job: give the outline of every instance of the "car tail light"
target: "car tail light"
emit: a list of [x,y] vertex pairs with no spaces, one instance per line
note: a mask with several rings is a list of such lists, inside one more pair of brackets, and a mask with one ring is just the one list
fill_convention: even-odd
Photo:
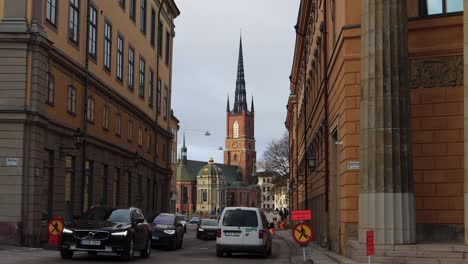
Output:
[[217,237],[220,238],[221,238],[221,229],[217,229]]
[[259,230],[259,239],[262,239],[263,241],[264,235],[264,230]]

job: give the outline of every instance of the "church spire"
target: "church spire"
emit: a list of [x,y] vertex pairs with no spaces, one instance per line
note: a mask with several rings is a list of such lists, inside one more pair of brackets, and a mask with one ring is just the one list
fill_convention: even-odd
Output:
[[253,112],[254,112],[254,101],[253,96],[252,94],[251,107],[250,111]]
[[234,114],[238,114],[242,113],[243,110],[247,111],[247,105],[246,94],[245,83],[244,66],[243,57],[242,42],[242,38],[240,37],[239,51],[238,64],[237,76],[236,85],[235,97],[234,108],[233,110]]
[[185,132],[184,130],[183,137],[183,145],[181,149],[181,157],[182,155],[181,161],[182,165],[186,164],[187,162],[187,148],[185,142]]
[[227,101],[227,107],[226,111],[229,112],[230,112],[230,103],[229,96],[228,94]]

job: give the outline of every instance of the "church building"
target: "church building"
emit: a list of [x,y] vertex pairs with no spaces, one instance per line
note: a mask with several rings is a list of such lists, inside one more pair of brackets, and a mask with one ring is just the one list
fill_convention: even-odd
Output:
[[177,189],[178,197],[176,211],[180,213],[192,213],[196,212],[207,213],[219,213],[225,206],[248,206],[257,207],[258,189],[255,171],[256,157],[254,129],[254,103],[252,98],[250,109],[248,108],[244,70],[242,43],[241,38],[239,48],[238,65],[234,105],[231,110],[229,96],[227,100],[226,129],[226,135],[224,157],[224,164],[216,163],[211,158],[208,162],[204,161],[187,160],[188,149],[185,144],[185,134],[180,158],[177,168]]

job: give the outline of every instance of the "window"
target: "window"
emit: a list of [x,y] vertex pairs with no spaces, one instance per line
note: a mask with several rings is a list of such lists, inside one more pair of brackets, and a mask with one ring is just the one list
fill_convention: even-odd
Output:
[[207,202],[208,201],[208,197],[207,192],[208,191],[204,190],[202,192],[202,202]]
[[78,0],[70,0],[69,21],[69,40],[78,45],[79,39],[79,33],[80,27],[79,29],[80,23],[80,1]]
[[165,50],[165,61],[166,65],[169,65],[170,51],[170,36],[169,32],[166,32],[166,41],[165,45],[166,43]]
[[239,125],[237,121],[236,120],[233,126],[233,138],[239,138]]
[[163,161],[166,161],[167,160],[166,151],[166,144],[163,144],[163,151],[162,149],[163,155],[162,154],[163,157]]
[[64,192],[65,196],[65,202],[70,206],[72,205],[73,199],[73,193],[72,195],[73,187],[73,181],[75,177],[75,158],[71,156],[66,156],[66,165],[65,184],[64,186],[65,188]]
[[158,77],[157,86],[157,111],[159,115],[161,112],[161,81]]
[[113,185],[113,206],[116,207],[120,205],[120,169],[116,167],[115,171]]
[[116,135],[120,136],[121,134],[121,115],[118,113],[116,116]]
[[76,112],[76,90],[73,86],[69,86],[68,88],[67,103],[67,111],[70,113],[75,114]]
[[133,123],[130,119],[128,122],[128,123],[127,139],[130,141],[132,141],[133,137]]
[[237,154],[234,154],[234,161],[237,161]]
[[165,87],[164,94],[164,110],[163,108],[164,113],[163,114],[164,118],[167,118],[168,114],[168,89],[169,88]]
[[92,183],[91,185],[93,174],[93,161],[87,160],[85,162],[85,176],[83,190],[82,197],[83,205],[82,212],[85,212],[92,204],[91,193],[92,195]]
[[138,143],[140,147],[143,145],[143,131],[141,127],[140,126],[138,133]]
[[161,56],[162,56],[162,47],[163,35],[162,31],[163,29],[163,25],[161,21],[159,19],[158,26],[158,41],[157,39],[158,43],[157,42],[158,46],[158,55]]
[[147,153],[151,153],[151,136],[148,132],[147,139]]
[[140,0],[141,7],[140,22],[140,31],[145,34],[146,34],[146,21],[147,17],[146,6],[146,0]]
[[136,13],[136,0],[130,0],[130,18],[134,21],[135,21]]
[[139,96],[142,98],[144,98],[145,92],[145,60],[142,58],[140,58],[139,76]]
[[95,59],[96,58],[97,42],[97,20],[98,22],[97,10],[91,5],[90,4],[89,17],[89,27],[88,52],[91,57]]
[[108,166],[109,165],[105,164],[103,166],[103,173],[102,190],[102,203],[103,205],[107,205],[107,201],[108,185]]
[[185,185],[183,188],[182,195],[182,204],[187,204],[188,202],[188,189]]
[[434,15],[441,14],[458,12],[462,12],[463,10],[463,0],[422,0],[422,4],[425,14],[423,15]]
[[156,16],[155,11],[156,10],[152,9],[151,14],[151,26],[150,41],[152,46],[154,47],[155,45],[155,22]]
[[[225,212],[223,220],[223,226],[248,227],[257,227],[258,225],[258,220],[256,211],[250,210],[229,210]],[[241,195],[242,197],[242,192]]]
[[132,204],[132,197],[131,199],[132,193],[132,173],[129,171],[127,171],[127,179],[128,183],[127,188],[127,206],[129,206],[129,208]]
[[47,103],[51,105],[55,104],[54,103],[54,99],[55,85],[55,81],[54,77],[50,72],[48,75],[48,86],[47,99]]
[[119,0],[119,3],[122,8],[125,8],[125,3],[126,5],[125,0]]
[[51,24],[54,26],[56,26],[57,16],[57,0],[47,0],[46,5],[46,20]]
[[122,82],[123,78],[123,40],[121,36],[119,34],[117,41],[117,79]]
[[106,105],[104,106],[103,117],[103,128],[107,130],[109,127],[109,109],[108,105]]
[[154,72],[150,69],[149,81],[148,92],[149,94],[148,105],[152,110],[154,102],[153,103],[153,98],[154,90],[153,92],[154,80]]
[[106,20],[104,33],[105,38],[104,45],[104,66],[106,69],[110,71],[111,67],[111,57],[112,37],[112,27]]
[[134,84],[134,49],[130,47],[129,46],[128,59],[128,87],[132,90],[133,90]]
[[95,120],[95,102],[94,98],[90,97],[88,97],[87,108],[87,120],[90,122],[94,122]]

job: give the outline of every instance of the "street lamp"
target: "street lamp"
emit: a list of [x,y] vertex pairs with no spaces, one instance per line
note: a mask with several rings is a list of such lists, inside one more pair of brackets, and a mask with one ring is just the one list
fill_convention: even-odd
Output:
[[81,131],[80,128],[77,128],[73,134],[73,137],[74,147],[64,147],[63,143],[59,145],[60,161],[62,157],[63,150],[68,150],[66,149],[75,150],[80,149],[83,144],[84,139],[84,135]]

